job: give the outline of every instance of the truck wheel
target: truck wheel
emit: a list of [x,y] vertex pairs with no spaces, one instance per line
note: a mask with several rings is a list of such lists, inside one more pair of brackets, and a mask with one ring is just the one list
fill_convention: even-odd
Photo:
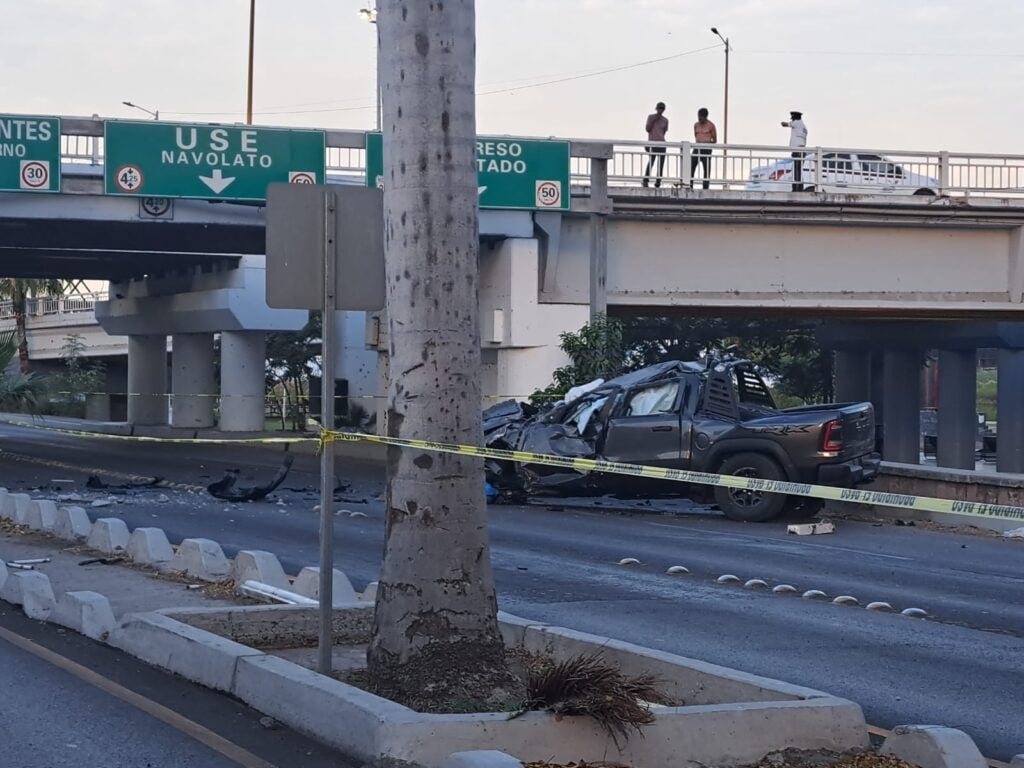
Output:
[[[777,518],[782,512],[787,500],[787,496],[773,493],[724,487],[719,486],[714,489],[715,501],[726,517],[733,520],[748,522],[765,522]],[[765,455],[756,453],[740,453],[728,457],[723,461],[718,470],[719,474],[774,480],[785,480],[784,472],[777,462]]]

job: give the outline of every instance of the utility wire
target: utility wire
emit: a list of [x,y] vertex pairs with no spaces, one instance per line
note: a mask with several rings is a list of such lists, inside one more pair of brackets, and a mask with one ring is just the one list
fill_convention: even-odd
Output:
[[[487,96],[542,87],[596,77],[608,74],[634,69],[719,49],[719,45],[715,44],[666,56],[598,70],[568,75],[538,82],[485,91],[478,91],[476,96]],[[376,108],[372,103],[364,106],[342,107],[302,110],[272,110],[260,111],[253,113],[259,115],[291,115],[358,111]],[[167,115],[190,116],[206,116],[237,115],[241,112],[184,112],[164,111]]]

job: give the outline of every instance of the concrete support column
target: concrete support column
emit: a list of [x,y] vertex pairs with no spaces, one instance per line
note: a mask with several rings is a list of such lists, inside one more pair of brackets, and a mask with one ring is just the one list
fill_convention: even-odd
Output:
[[961,469],[974,469],[977,434],[976,376],[977,364],[977,350],[943,350],[939,352],[937,466]]
[[920,464],[920,404],[921,400],[920,353],[914,350],[888,350],[884,353],[883,374],[883,458],[888,461],[912,464]]
[[186,428],[208,428],[214,425],[215,386],[213,333],[190,333],[172,335],[172,370],[171,385],[172,389],[171,426]]
[[128,391],[127,422],[133,425],[166,425],[168,412],[167,383],[167,366],[166,335],[133,335],[128,337]]
[[222,332],[221,337],[221,397],[220,430],[232,432],[257,432],[264,430],[266,340],[264,332],[241,331],[237,332]]
[[998,412],[997,419],[997,472],[1024,473],[1024,350],[1016,349],[1000,349],[999,353],[998,366],[997,401]]
[[834,353],[834,367],[835,401],[841,403],[871,401],[871,351],[849,351],[841,350]]

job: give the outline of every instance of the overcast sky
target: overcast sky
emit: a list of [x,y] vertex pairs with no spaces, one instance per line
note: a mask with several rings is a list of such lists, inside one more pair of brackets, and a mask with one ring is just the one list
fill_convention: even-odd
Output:
[[[643,120],[658,99],[667,102],[671,139],[689,138],[696,108],[707,105],[722,132],[723,47],[708,29],[715,25],[731,40],[730,142],[781,145],[788,137],[779,124],[791,108],[804,111],[811,145],[1014,153],[1021,153],[1024,3],[1018,0],[522,0],[478,0],[478,129],[479,133],[604,138],[642,138]],[[159,111],[166,119],[237,121],[244,116],[249,0],[0,0],[0,49],[3,53],[0,112],[142,117],[120,103],[127,99]],[[256,0],[255,121],[266,124],[362,129],[373,126],[375,29],[358,18],[358,9],[373,0]],[[576,79],[568,78],[621,67],[619,71]],[[658,63],[623,68],[646,61],[676,56]]]

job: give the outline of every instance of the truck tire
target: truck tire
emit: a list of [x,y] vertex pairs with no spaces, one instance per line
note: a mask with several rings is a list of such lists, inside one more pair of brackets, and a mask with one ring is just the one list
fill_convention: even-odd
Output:
[[[719,486],[714,489],[715,501],[726,517],[732,520],[747,522],[766,522],[778,518],[782,512],[788,497],[782,494],[768,493],[730,488]],[[785,474],[781,466],[771,457],[758,453],[738,453],[725,458],[717,471],[721,474],[757,478],[768,480],[785,480]]]

